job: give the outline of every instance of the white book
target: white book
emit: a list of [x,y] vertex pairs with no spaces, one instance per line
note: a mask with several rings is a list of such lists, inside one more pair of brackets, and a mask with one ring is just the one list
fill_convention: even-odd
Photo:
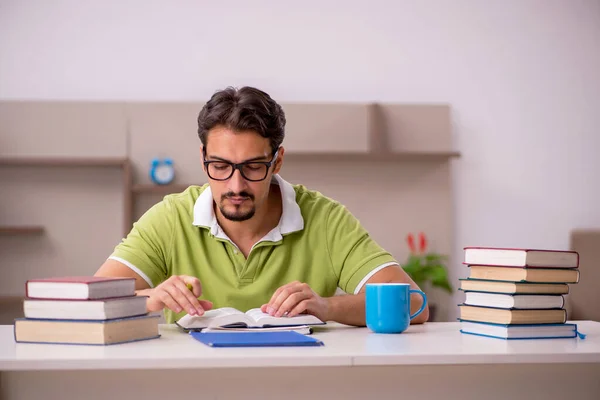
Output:
[[465,304],[474,306],[491,307],[507,309],[545,309],[562,308],[564,305],[564,297],[561,295],[516,295],[478,292],[467,292],[465,295]]
[[574,251],[568,251],[532,249],[499,248],[487,247],[464,247],[465,255],[464,264],[468,264],[506,266],[522,267],[571,268],[576,268],[579,264],[579,254]]
[[573,338],[578,336],[577,325],[568,323],[562,324],[523,325],[505,325],[480,323],[465,321],[461,321],[461,327],[460,331],[463,333],[505,339],[532,339],[555,338]]
[[146,304],[147,300],[147,296],[132,296],[130,297],[125,297],[97,300],[57,300],[25,299],[23,303],[24,314],[25,318],[40,319],[90,320],[102,320],[122,318],[146,314],[147,310]]

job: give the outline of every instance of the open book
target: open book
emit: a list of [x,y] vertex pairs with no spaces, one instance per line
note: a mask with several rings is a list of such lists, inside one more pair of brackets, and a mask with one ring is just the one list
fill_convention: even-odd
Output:
[[234,308],[225,307],[207,311],[201,316],[192,316],[188,314],[176,321],[177,325],[186,330],[221,327],[251,327],[260,328],[280,326],[323,325],[326,323],[312,315],[303,314],[293,317],[274,317],[262,312],[259,308],[251,309],[245,313]]

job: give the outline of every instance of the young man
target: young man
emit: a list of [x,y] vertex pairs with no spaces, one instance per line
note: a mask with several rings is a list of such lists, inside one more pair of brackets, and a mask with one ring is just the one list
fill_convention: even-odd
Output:
[[[255,88],[245,87],[238,90],[231,88],[215,93],[199,113],[198,132],[201,141],[200,154],[209,183],[202,186],[192,186],[181,193],[169,195],[145,213],[97,272],[97,276],[135,276],[137,294],[149,296],[147,305],[149,312],[165,309],[166,322],[172,322],[185,314],[200,315],[210,308],[233,307],[243,311],[257,307],[272,315],[278,316],[311,313],[322,320],[360,326],[365,326],[365,283],[402,282],[418,288],[392,256],[377,244],[354,216],[341,204],[301,185],[292,185],[278,175],[285,158],[285,150],[282,146],[286,122],[283,110],[269,95]],[[411,313],[423,304],[419,295],[411,298]],[[412,323],[422,323],[428,319],[426,308]],[[334,296],[338,286],[348,295]]]

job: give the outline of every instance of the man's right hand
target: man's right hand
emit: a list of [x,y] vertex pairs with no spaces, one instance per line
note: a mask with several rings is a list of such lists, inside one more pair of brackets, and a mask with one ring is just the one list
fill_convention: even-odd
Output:
[[[198,299],[202,292],[201,284],[198,278],[185,275],[172,276],[156,287],[152,289],[140,290],[137,295],[144,295],[149,296],[147,303],[148,312],[160,311],[166,307],[167,308],[177,313],[184,311],[191,315],[203,315],[206,310],[210,310],[213,306],[212,302]],[[191,290],[187,287],[191,285]]]

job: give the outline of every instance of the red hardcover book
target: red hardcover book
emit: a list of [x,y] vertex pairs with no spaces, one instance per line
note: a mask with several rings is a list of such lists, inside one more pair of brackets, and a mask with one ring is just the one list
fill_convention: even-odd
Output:
[[463,264],[472,265],[497,266],[529,268],[578,268],[579,264],[579,254],[575,251],[539,249],[517,248],[484,247],[471,246],[464,248],[465,252],[465,256]]
[[135,278],[120,277],[116,278],[110,277],[78,276],[66,276],[64,277],[57,277],[37,279],[31,279],[26,282],[26,295],[28,298],[45,299],[99,299],[131,296],[135,295]]

